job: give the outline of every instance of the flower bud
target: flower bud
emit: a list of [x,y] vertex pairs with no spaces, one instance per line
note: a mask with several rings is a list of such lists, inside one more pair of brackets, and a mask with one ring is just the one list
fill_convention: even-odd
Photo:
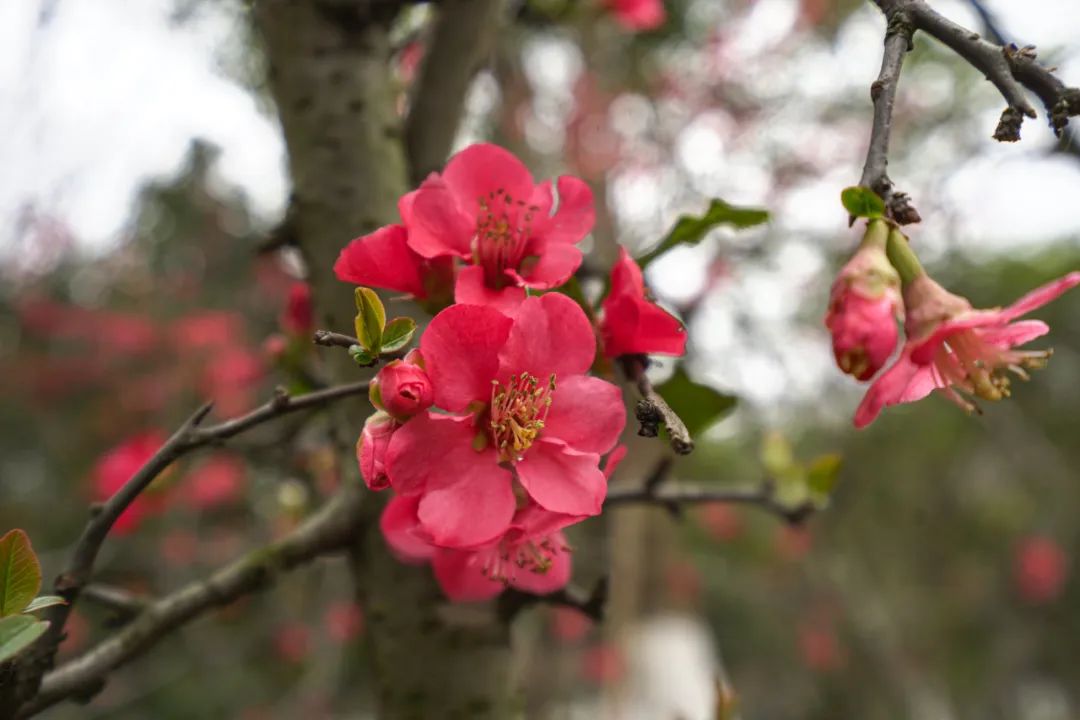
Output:
[[356,447],[356,453],[361,474],[368,488],[373,491],[383,490],[389,486],[389,480],[385,468],[385,461],[391,435],[401,425],[384,412],[376,412],[367,419]]
[[403,420],[431,406],[433,402],[431,381],[423,368],[414,363],[395,360],[386,365],[378,374],[375,379],[378,389],[378,396],[383,408],[391,415],[398,419]]
[[896,347],[899,335],[897,321],[904,313],[900,289],[900,277],[887,258],[885,250],[886,226],[879,221],[871,224],[858,250],[838,274],[831,291],[830,304],[825,323],[831,334],[834,354],[839,368],[860,380],[870,380],[884,365]]

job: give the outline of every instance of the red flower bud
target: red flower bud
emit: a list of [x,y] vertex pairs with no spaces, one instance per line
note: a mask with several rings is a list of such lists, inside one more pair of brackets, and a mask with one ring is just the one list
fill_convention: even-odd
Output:
[[382,490],[390,485],[385,468],[385,459],[391,436],[400,425],[392,417],[382,412],[376,412],[367,419],[356,447],[357,458],[362,476],[368,488],[374,491]]
[[405,419],[431,406],[433,402],[432,384],[426,372],[417,364],[396,360],[391,362],[381,369],[375,380],[379,389],[379,395],[383,408],[391,415],[399,419]]

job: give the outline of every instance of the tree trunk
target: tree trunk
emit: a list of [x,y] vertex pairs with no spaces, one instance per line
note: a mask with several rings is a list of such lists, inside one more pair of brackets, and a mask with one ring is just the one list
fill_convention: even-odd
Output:
[[[271,91],[277,103],[286,140],[293,183],[292,207],[301,248],[308,263],[318,316],[328,329],[349,331],[354,313],[351,287],[334,279],[332,266],[341,248],[352,238],[397,220],[396,201],[406,191],[408,173],[390,68],[391,53],[386,30],[397,9],[396,3],[329,0],[262,0],[254,4],[253,19],[264,43]],[[445,603],[428,567],[403,566],[388,553],[374,521],[365,537],[357,539],[352,565],[369,622],[375,673],[375,692],[383,718],[507,718],[520,714],[512,676],[509,632],[488,606],[456,607]],[[351,425],[344,433],[351,438],[358,436],[367,407],[356,403],[346,410],[340,422]],[[336,352],[334,371],[343,378],[356,372],[345,353]],[[375,519],[386,498],[372,494],[363,511]],[[359,482],[354,459],[345,459],[345,482]]]

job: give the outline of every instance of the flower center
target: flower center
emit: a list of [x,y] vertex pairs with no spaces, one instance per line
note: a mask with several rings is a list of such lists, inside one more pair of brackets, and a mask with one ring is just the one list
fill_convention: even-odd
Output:
[[515,199],[500,188],[479,199],[480,211],[478,218],[473,250],[474,263],[484,268],[486,285],[499,289],[507,284],[506,270],[518,270],[525,255],[526,247],[531,235],[531,225],[534,213],[540,209],[534,205],[527,205],[524,200]]
[[550,535],[525,541],[503,541],[486,557],[481,571],[483,575],[491,580],[507,584],[513,580],[519,570],[540,574],[546,574],[553,565],[556,554],[560,552],[570,552],[572,549],[555,541]]
[[1027,371],[1044,368],[1052,354],[1052,350],[1034,351],[1021,351],[999,346],[985,341],[975,331],[963,330],[952,335],[938,349],[934,358],[934,367],[940,379],[947,381],[950,386],[945,393],[955,402],[969,412],[978,412],[979,408],[974,402],[962,396],[954,389],[958,389],[983,400],[997,401],[1010,396],[1011,373],[1025,381],[1030,377]]
[[493,380],[490,413],[490,423],[492,439],[501,459],[512,462],[519,460],[536,439],[543,427],[552,402],[552,393],[555,387],[555,375],[551,375],[547,383],[541,383],[536,377],[524,372],[519,375],[512,375],[505,386]]

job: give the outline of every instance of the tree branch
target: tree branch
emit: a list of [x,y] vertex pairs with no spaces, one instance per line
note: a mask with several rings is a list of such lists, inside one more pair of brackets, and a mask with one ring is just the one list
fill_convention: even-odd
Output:
[[107,609],[110,613],[108,624],[117,627],[125,624],[152,604],[153,598],[131,592],[123,588],[96,583],[92,583],[85,586],[79,595],[82,599]]
[[441,169],[446,160],[457,132],[470,83],[494,44],[497,33],[502,0],[442,0],[437,7],[438,16],[428,43],[420,74],[411,98],[412,103],[405,129],[405,144],[413,183],[418,185],[430,173]]
[[20,660],[20,676],[14,692],[17,697],[5,701],[11,706],[0,708],[0,718],[8,717],[20,703],[34,696],[44,671],[51,666],[67,620],[77,599],[91,577],[97,556],[113,525],[120,516],[157,477],[178,458],[199,447],[224,440],[255,426],[289,413],[323,405],[345,397],[367,393],[368,380],[334,387],[298,396],[292,397],[279,388],[271,400],[246,415],[205,428],[199,427],[211,410],[212,404],[205,404],[192,414],[153,456],[107,501],[93,508],[91,517],[78,540],[69,563],[54,583],[54,590],[68,602],[51,608],[45,614],[51,625],[27,658]]
[[648,361],[646,356],[631,355],[620,358],[620,364],[626,377],[635,384],[641,397],[636,407],[635,413],[640,426],[638,435],[645,437],[658,437],[660,423],[666,426],[672,450],[681,455],[692,453],[694,446],[693,440],[685,424],[659,393],[653,387],[646,373]]
[[911,49],[913,29],[904,10],[899,7],[887,15],[888,21],[882,63],[878,78],[871,86],[871,96],[874,108],[871,136],[860,184],[872,190],[882,197],[891,217],[900,224],[918,223],[921,219],[906,193],[896,192],[887,173],[888,151],[894,106],[904,55]]
[[792,525],[800,524],[818,509],[810,500],[794,506],[786,505],[778,500],[774,484],[770,480],[755,488],[720,489],[697,486],[668,484],[660,487],[614,488],[609,491],[604,502],[605,509],[621,505],[637,503],[657,504],[666,506],[711,503],[741,504],[755,506],[776,515]]
[[140,655],[170,633],[209,610],[227,605],[243,595],[258,591],[272,582],[278,574],[332,552],[343,550],[360,529],[362,492],[358,485],[347,485],[314,515],[283,539],[249,554],[202,580],[195,581],[169,595],[148,604],[129,625],[81,656],[46,674],[36,697],[20,711],[18,718],[27,718],[68,698],[88,699],[102,688],[109,673]]

